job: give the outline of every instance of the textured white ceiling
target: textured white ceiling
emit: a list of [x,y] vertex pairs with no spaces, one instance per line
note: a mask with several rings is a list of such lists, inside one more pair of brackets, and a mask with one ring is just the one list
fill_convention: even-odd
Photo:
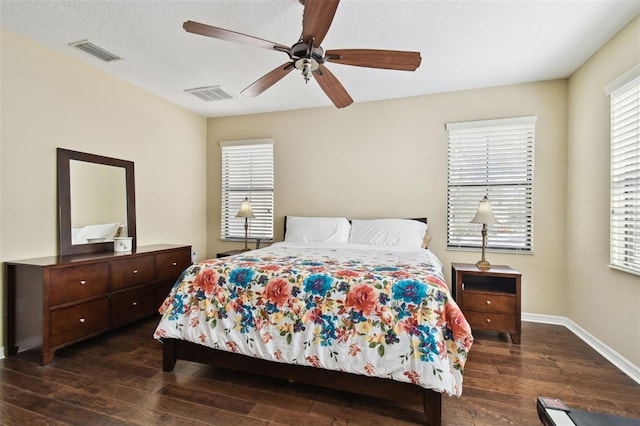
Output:
[[[332,105],[314,80],[306,84],[300,74],[294,71],[257,98],[244,97],[239,93],[247,86],[288,59],[286,54],[186,33],[182,28],[183,21],[193,20],[291,46],[300,37],[303,8],[297,0],[171,1],[16,1],[0,0],[0,21],[2,26],[204,116],[214,117]],[[370,48],[421,51],[422,63],[416,72],[380,70],[333,64],[327,65],[348,91],[354,103],[568,77],[609,39],[640,12],[640,0],[471,1],[383,0],[342,0],[327,36],[322,44],[325,49],[352,48]],[[106,63],[67,45],[85,38],[124,59]],[[184,91],[190,88],[219,85],[236,98],[217,102],[205,102]]]

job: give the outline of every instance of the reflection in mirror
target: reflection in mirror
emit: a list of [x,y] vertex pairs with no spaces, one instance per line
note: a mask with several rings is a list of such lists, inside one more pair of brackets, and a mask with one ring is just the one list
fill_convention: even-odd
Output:
[[72,244],[84,244],[111,241],[117,236],[126,236],[126,177],[124,168],[73,160],[69,163],[70,171],[71,222],[72,232]]
[[60,255],[112,251],[114,236],[133,236],[132,249],[136,248],[135,196],[134,171],[133,162],[58,148],[58,190]]

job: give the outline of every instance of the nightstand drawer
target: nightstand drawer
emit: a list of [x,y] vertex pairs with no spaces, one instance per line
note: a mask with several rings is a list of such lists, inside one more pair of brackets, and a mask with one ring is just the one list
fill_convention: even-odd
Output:
[[465,311],[464,314],[472,329],[476,328],[480,329],[502,331],[512,333],[516,333],[516,321],[514,315],[472,311]]
[[465,313],[467,310],[476,311],[511,313],[512,315],[516,308],[516,299],[515,295],[495,294],[497,293],[487,292],[465,291],[463,293],[463,306],[462,308]]

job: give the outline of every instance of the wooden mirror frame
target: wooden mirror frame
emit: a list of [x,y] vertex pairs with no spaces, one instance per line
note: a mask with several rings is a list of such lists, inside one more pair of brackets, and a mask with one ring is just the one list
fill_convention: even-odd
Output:
[[108,242],[85,244],[72,244],[70,173],[70,160],[74,160],[97,164],[120,167],[125,169],[126,190],[127,235],[133,237],[132,246],[134,252],[136,248],[136,227],[135,194],[134,163],[129,161],[69,150],[57,147],[58,193],[59,237],[59,256],[114,251],[114,241]]

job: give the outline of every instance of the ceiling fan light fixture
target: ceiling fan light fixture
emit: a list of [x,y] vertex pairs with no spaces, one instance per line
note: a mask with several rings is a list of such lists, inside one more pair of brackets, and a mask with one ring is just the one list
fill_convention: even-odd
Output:
[[320,67],[317,61],[313,59],[302,58],[295,61],[295,65],[296,69],[300,70],[307,84],[312,75],[313,71],[315,71]]

